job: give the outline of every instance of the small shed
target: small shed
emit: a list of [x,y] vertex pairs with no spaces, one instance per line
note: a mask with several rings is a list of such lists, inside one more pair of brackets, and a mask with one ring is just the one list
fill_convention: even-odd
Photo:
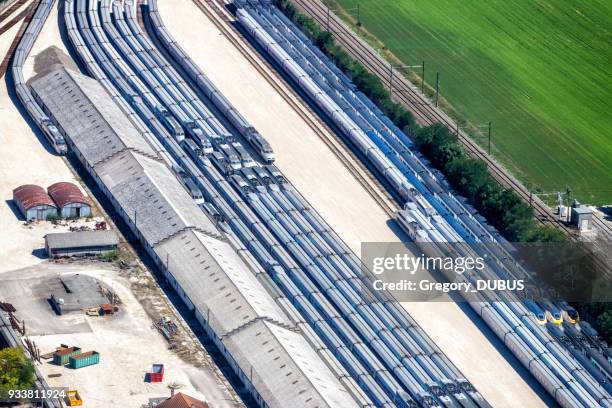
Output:
[[56,204],[63,218],[86,217],[91,215],[91,204],[89,199],[84,196],[79,187],[72,183],[66,182],[59,182],[49,186],[47,189],[49,195]]
[[34,220],[46,220],[50,217],[57,216],[58,212],[56,205],[44,189],[40,186],[28,184],[29,185],[23,185],[13,190],[13,200],[27,221]]
[[593,210],[589,208],[578,203],[571,209],[571,219],[572,223],[581,231],[589,230],[593,215]]
[[154,406],[157,408],[209,408],[209,405],[205,402],[194,398],[180,392]]
[[94,231],[82,231],[62,233],[53,233],[45,235],[45,248],[47,253],[50,258],[79,256],[86,255],[94,255],[106,253],[117,249],[118,243],[118,239],[115,233],[110,230],[96,230]]

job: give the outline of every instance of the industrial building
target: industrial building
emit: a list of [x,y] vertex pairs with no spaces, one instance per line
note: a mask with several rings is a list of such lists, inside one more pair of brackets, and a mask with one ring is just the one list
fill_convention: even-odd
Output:
[[[260,406],[452,406],[457,400],[462,405],[488,407],[483,398],[400,307],[382,295],[365,302],[369,294],[359,281],[360,266],[345,245],[274,167],[242,169],[234,151],[235,140],[166,60],[151,46],[135,18],[132,2],[65,0],[64,19],[70,41],[93,80],[61,68],[31,82],[34,97],[76,155],[195,316]],[[402,157],[411,147],[409,139],[361,94],[347,91],[353,85],[276,9],[237,3],[240,22],[330,118],[339,120],[338,125],[390,183],[400,197],[415,204],[405,211],[427,239],[493,239],[495,231],[485,226],[452,195],[416,153]],[[545,330],[537,327],[519,302],[482,302],[471,305],[562,406],[608,404],[609,396]],[[161,42],[200,90],[218,106],[221,96],[169,36],[153,11],[144,15]],[[201,212],[171,170],[191,177],[208,203],[222,215],[215,223]],[[214,149],[220,164],[176,144],[187,137],[203,151]],[[149,11],[155,10],[155,0],[148,1]],[[219,110],[230,118],[231,107]],[[419,217],[423,211],[436,217]]]
[[46,189],[49,195],[56,204],[60,215],[65,218],[74,218],[87,217],[91,215],[91,205],[90,200],[86,198],[79,188],[79,187],[72,183],[66,182],[59,182],[51,185]]
[[117,235],[113,231],[107,230],[97,230],[93,231],[80,231],[61,233],[53,233],[45,235],[45,250],[50,258],[67,257],[104,254],[117,249],[118,243]]
[[36,220],[46,220],[50,217],[54,217],[58,215],[58,208],[51,198],[43,188],[38,185],[23,185],[13,190],[13,201],[17,206],[27,221]]
[[[82,313],[82,311],[91,308],[98,308],[109,303],[109,298],[103,294],[100,284],[96,279],[90,276],[79,274],[70,274],[55,278],[49,281],[48,288],[50,294],[49,301],[54,311],[59,315],[67,313],[76,312]],[[110,293],[109,289],[105,289],[105,293]],[[66,357],[64,364],[68,362]]]
[[571,207],[571,223],[577,227],[581,231],[586,231],[590,228],[593,216],[593,210],[590,208],[583,205],[576,201],[575,200]]
[[229,242],[225,240],[214,224],[199,208],[166,165],[99,84],[88,77],[60,68],[32,81],[32,90],[65,134],[68,144],[120,215],[138,238],[185,303],[193,312],[253,396],[260,404],[272,407],[296,406],[343,407],[357,407],[354,400],[267,291]]

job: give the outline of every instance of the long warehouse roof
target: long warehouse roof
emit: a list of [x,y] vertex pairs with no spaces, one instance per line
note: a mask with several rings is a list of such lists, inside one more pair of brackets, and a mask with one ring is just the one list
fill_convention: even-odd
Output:
[[30,85],[37,97],[43,100],[45,105],[73,141],[79,148],[89,164],[94,165],[125,149],[132,149],[150,157],[156,157],[156,153],[141,135],[121,109],[114,103],[108,103],[109,95],[99,83],[86,76],[74,72],[62,67],[32,81]]
[[118,245],[118,239],[115,233],[111,230],[95,230],[93,231],[79,231],[59,233],[50,233],[45,236],[46,243],[49,248],[54,249],[83,248],[90,247],[109,246]]
[[[168,167],[156,159],[154,152],[121,111],[108,117],[111,130],[103,134],[88,133],[79,128],[79,123],[100,123],[103,113],[116,109],[105,106],[115,103],[93,79],[61,68],[59,77],[56,70],[36,80],[36,93],[64,132],[72,145],[89,164],[88,169],[94,177],[112,197],[113,203],[121,208],[122,215],[135,227],[161,261],[167,265],[169,272],[185,295],[207,321],[234,361],[250,379],[269,407],[303,406],[310,407],[357,407],[356,402],[274,300],[232,246],[224,240],[214,224],[191,198]],[[96,101],[86,109],[74,109],[74,105],[86,99]],[[121,143],[122,148],[107,148],[103,141],[114,137],[114,143]]]
[[145,239],[152,246],[188,228],[193,227],[210,235],[221,237],[220,233],[214,224],[195,203],[168,167],[154,160],[131,151],[125,151],[96,166],[96,172],[114,198],[124,210],[125,214],[138,229]]
[[181,286],[187,296],[205,318],[210,313],[209,323],[220,338],[228,333],[256,319],[267,319],[290,328],[291,323],[233,249],[226,243],[206,236],[194,230],[187,230],[156,246],[154,250],[162,260],[166,260],[168,268],[177,281],[181,282]]
[[355,403],[347,391],[332,374],[302,335],[265,321],[258,321],[224,340],[224,345],[236,361],[245,365],[252,365],[253,369],[252,382],[270,406],[316,408],[326,405],[335,408],[355,407]]

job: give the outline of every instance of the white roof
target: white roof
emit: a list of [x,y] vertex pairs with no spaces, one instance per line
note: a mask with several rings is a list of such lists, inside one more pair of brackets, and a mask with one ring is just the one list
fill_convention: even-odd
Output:
[[162,260],[167,260],[168,269],[191,301],[200,311],[204,318],[210,319],[210,324],[217,336],[221,337],[255,319],[265,319],[287,327],[291,327],[290,321],[239,256],[229,244],[204,235],[194,230],[187,230],[156,246],[154,250]]
[[168,167],[161,163],[132,151],[125,151],[95,166],[95,170],[100,178],[123,209],[126,215],[136,226],[140,232],[152,246],[169,237],[187,228],[192,227],[217,237],[222,236],[211,219],[199,208]]
[[31,82],[31,86],[35,94],[39,96],[52,115],[88,162],[92,166],[126,149],[132,149],[151,157],[156,157],[156,153],[126,115],[112,99],[102,86],[94,79],[61,67]]
[[310,408],[323,407],[342,408],[357,407],[358,405],[343,385],[333,375],[329,369],[301,334],[270,323],[266,321],[259,321],[224,339],[224,345],[241,367],[252,367],[252,382],[269,407],[293,407]]

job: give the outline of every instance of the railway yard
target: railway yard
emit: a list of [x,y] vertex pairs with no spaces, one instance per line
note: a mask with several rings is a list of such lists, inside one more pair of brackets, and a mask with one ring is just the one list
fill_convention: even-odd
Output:
[[[12,306],[0,307],[0,334],[25,347],[35,362],[38,388],[63,387],[78,391],[85,407],[153,407],[180,391],[213,407],[248,406],[275,407],[585,407],[612,407],[612,354],[597,332],[565,302],[523,302],[512,294],[483,292],[465,302],[399,302],[389,293],[372,289],[360,258],[364,242],[464,243],[452,255],[488,259],[485,269],[456,276],[419,271],[429,278],[474,283],[480,279],[533,279],[532,274],[512,259],[510,244],[452,189],[402,132],[275,6],[264,0],[35,0],[15,2],[0,13],[8,28],[0,31],[0,52],[13,55],[0,90],[0,118],[5,127],[0,136],[0,300]],[[63,220],[25,220],[12,194],[17,185],[49,186],[59,181],[78,184],[92,203],[92,216]],[[105,255],[49,260],[46,234],[108,228],[120,236],[118,248]],[[405,79],[397,78],[398,98],[411,107],[420,123],[450,123],[450,119],[426,103]],[[100,363],[75,370],[40,359],[39,352],[61,354],[60,344],[96,351]],[[331,20],[340,41],[372,71],[384,69],[384,63],[335,16]],[[499,182],[523,194],[530,194],[466,135],[459,136],[473,154],[486,160]],[[321,23],[331,18],[317,1],[294,1]],[[540,222],[557,224],[549,208],[537,198],[533,201]],[[69,282],[84,279],[91,289],[72,293]],[[153,364],[161,364],[163,382],[151,381]],[[110,300],[89,305],[86,293],[97,300],[98,292]],[[57,408],[67,403],[49,399],[42,405]],[[497,243],[485,248],[467,245],[482,242]],[[70,306],[75,310],[64,314],[56,310]],[[606,234],[604,222],[593,221]]]

